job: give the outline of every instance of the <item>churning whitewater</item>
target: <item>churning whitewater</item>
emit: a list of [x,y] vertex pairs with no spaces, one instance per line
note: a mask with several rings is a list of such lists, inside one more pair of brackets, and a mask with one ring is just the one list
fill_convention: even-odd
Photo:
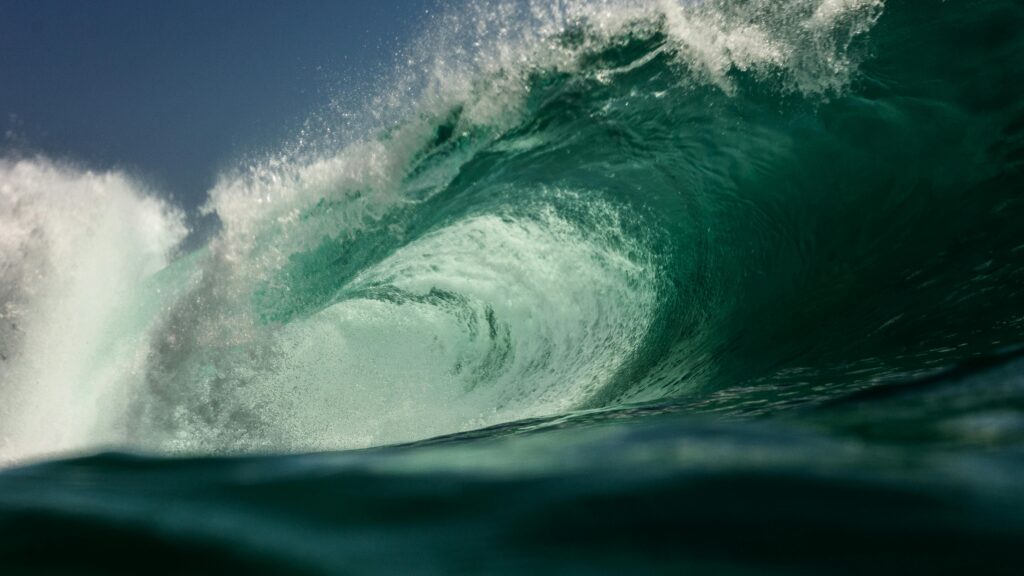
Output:
[[[684,402],[694,411],[763,414],[931,371],[1020,341],[1024,312],[1018,296],[1022,277],[1019,191],[1022,111],[1019,101],[960,83],[952,60],[934,64],[957,49],[940,43],[956,18],[1020,18],[1021,8],[1010,2],[909,5],[872,0],[627,1],[484,3],[439,17],[373,92],[346,96],[365,112],[346,121],[343,137],[305,132],[280,152],[223,175],[204,208],[220,220],[221,230],[197,251],[181,250],[188,228],[183,212],[131,177],[33,156],[0,161],[0,458],[8,462],[111,448],[173,454],[318,451],[400,443],[525,419],[652,402]],[[1020,75],[1013,47],[993,52],[992,74]]]

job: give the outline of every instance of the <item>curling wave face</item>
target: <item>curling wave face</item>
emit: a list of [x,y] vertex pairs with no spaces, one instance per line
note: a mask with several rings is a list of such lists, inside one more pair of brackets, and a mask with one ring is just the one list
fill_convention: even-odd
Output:
[[[205,206],[224,226],[206,246],[188,255],[172,252],[185,235],[182,215],[119,173],[96,174],[39,159],[0,163],[0,332],[3,458],[16,459],[109,446],[174,453],[309,451],[390,444],[530,418],[646,402],[738,415],[772,413],[935,370],[1020,342],[1024,324],[1021,177],[1024,113],[1014,88],[1022,86],[1021,8],[1011,2],[887,3],[876,0],[487,3],[439,18],[356,119],[344,145],[303,133],[302,144],[222,177]],[[954,39],[965,22],[990,31],[985,42],[963,45]],[[987,57],[987,68],[969,75],[961,63],[972,50]]]

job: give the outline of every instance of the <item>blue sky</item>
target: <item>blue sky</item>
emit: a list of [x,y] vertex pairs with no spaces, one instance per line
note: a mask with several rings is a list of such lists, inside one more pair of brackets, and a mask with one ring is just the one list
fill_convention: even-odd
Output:
[[139,174],[190,208],[200,204],[217,173],[245,154],[267,148],[295,134],[306,119],[340,93],[365,82],[385,68],[438,2],[434,0],[324,1],[221,0],[109,0],[92,2],[69,0],[0,0],[0,153],[43,154],[103,169],[117,167]]

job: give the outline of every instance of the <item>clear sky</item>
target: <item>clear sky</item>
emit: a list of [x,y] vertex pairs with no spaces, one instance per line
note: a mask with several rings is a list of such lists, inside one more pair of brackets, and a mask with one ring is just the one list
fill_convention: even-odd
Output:
[[436,8],[437,0],[173,0],[0,0],[0,153],[37,153],[78,161],[95,168],[119,167],[141,175],[192,208],[202,201],[217,172],[245,154],[295,135],[303,121],[338,93],[364,81],[387,64],[423,20],[425,11]]

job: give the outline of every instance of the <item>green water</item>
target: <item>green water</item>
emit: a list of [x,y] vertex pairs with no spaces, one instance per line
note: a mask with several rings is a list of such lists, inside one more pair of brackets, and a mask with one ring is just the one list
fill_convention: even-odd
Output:
[[[3,455],[17,465],[56,455],[84,455],[0,472],[0,563],[25,572],[486,573],[711,573],[1014,572],[1016,545],[1024,535],[1024,365],[1018,347],[1024,343],[1024,4],[1008,1],[731,1],[498,6],[444,16],[367,105],[366,135],[344,146],[296,147],[222,179],[207,204],[224,225],[202,250],[166,262],[157,241],[151,251],[123,249],[152,229],[179,240],[180,215],[132,192],[110,192],[138,224],[87,236],[78,259],[86,269],[125,260],[110,273],[127,287],[86,318],[68,322],[66,313],[92,285],[76,272],[56,296],[26,281],[37,257],[62,271],[68,256],[25,240],[5,270],[6,294],[29,329],[0,331],[7,371]],[[2,165],[4,178],[26,197],[43,177],[77,188],[93,178],[38,161]],[[36,227],[58,238],[62,208]]]

